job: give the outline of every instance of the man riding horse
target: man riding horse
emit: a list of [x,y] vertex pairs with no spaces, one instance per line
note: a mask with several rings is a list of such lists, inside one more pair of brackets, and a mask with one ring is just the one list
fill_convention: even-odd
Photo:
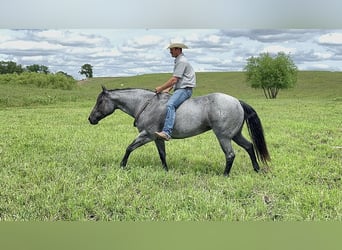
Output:
[[[162,94],[157,95],[151,91],[143,89],[121,89],[107,90],[104,86],[88,119],[91,124],[95,125],[101,120],[119,109],[131,116],[135,119],[134,124],[140,133],[127,148],[120,165],[125,167],[131,153],[139,147],[153,141],[155,142],[164,169],[168,170],[166,159],[165,140],[169,140],[171,136],[176,139],[181,139],[193,136],[212,130],[216,136],[225,155],[226,163],[224,175],[228,176],[234,161],[235,155],[231,142],[232,140],[247,151],[254,169],[257,173],[260,169],[258,160],[266,164],[270,159],[261,122],[256,112],[250,105],[231,96],[221,93],[214,93],[194,98],[190,98],[193,88],[196,84],[195,72],[182,53],[182,49],[187,47],[183,44],[173,44],[169,46],[171,55],[176,58],[173,76],[164,84],[156,88],[155,93],[167,92],[175,85],[175,91],[173,95]],[[248,141],[242,134],[243,123],[246,122],[252,142]],[[164,126],[161,132],[154,132],[159,130]],[[177,117],[174,115],[177,108]],[[162,118],[166,113],[166,119]]]
[[169,45],[169,47],[171,56],[175,58],[175,63],[173,72],[173,76],[166,82],[162,85],[155,88],[156,93],[168,92],[175,86],[174,94],[170,98],[167,103],[167,111],[164,126],[161,132],[154,132],[160,138],[167,141],[171,138],[172,131],[174,126],[176,110],[184,101],[190,98],[192,94],[192,90],[196,85],[196,77],[195,72],[193,68],[188,61],[182,52],[182,48],[188,48],[185,44],[179,43],[173,43]]

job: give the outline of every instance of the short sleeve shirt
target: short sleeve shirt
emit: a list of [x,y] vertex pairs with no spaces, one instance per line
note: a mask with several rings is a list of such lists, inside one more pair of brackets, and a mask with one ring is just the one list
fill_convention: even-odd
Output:
[[194,69],[192,67],[184,55],[185,54],[180,54],[175,60],[175,62],[173,76],[179,78],[175,86],[175,89],[191,87],[192,88],[196,86],[196,77]]

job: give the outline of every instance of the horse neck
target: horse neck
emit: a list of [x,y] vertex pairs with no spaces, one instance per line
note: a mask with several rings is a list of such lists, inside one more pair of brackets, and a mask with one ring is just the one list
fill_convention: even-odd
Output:
[[123,89],[121,90],[115,90],[111,91],[111,97],[112,99],[115,103],[117,108],[121,110],[134,118],[136,115],[144,104],[153,96],[153,92],[147,90],[139,89]]

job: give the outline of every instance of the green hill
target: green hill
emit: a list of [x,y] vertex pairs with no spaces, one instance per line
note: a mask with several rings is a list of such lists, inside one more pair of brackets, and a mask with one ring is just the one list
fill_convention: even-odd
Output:
[[[295,88],[287,90],[281,90],[279,98],[300,98],[320,96],[329,98],[330,97],[335,96],[342,91],[342,72],[329,72],[306,71],[298,73],[298,80]],[[253,89],[249,87],[246,81],[244,72],[212,72],[208,73],[197,73],[197,87],[194,95],[201,95],[213,92],[222,92],[241,98],[264,98],[263,94],[261,90]],[[153,89],[167,80],[170,74],[148,74],[144,75],[131,77],[105,78],[95,78],[88,80],[81,84],[83,89],[100,91],[100,85],[104,85],[108,88],[121,88],[125,87]]]
[[[78,87],[71,90],[66,90],[47,88],[40,88],[34,85],[27,86],[14,83],[8,84],[0,84],[0,107],[21,106],[32,106],[54,104],[62,102],[75,102],[94,101],[101,88],[101,84],[110,89],[121,88],[144,88],[153,90],[157,86],[164,83],[171,75],[167,73],[162,74],[150,74],[128,77],[104,77],[94,78],[78,82]],[[336,98],[340,99],[342,95],[342,72],[327,72],[310,71],[306,72],[299,72],[298,77],[298,81],[295,88],[287,90],[281,90],[278,99],[289,99],[293,98],[297,99],[310,98],[328,98],[332,99]],[[241,99],[253,99],[264,98],[262,90],[257,89],[253,89],[247,85],[244,72],[211,72],[209,73],[197,73],[197,87],[194,93],[195,96],[215,92],[221,92],[229,94]]]

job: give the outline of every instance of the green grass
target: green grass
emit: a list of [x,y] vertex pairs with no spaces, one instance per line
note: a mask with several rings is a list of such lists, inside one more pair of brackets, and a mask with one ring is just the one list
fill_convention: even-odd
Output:
[[300,72],[297,88],[280,92],[277,100],[265,100],[262,91],[246,87],[243,73],[198,73],[198,86],[194,95],[216,92],[228,93],[246,101],[256,109],[262,121],[272,161],[269,167],[263,166],[263,174],[254,173],[246,152],[234,144],[236,158],[229,179],[223,176],[224,156],[212,132],[184,140],[173,140],[167,143],[168,160],[170,171],[166,174],[162,168],[157,151],[153,143],[149,144],[134,151],[129,159],[127,171],[120,169],[119,164],[127,146],[138,133],[132,125],[134,120],[119,110],[96,126],[89,125],[87,118],[95,102],[101,83],[108,88],[133,87],[153,88],[168,79],[168,74],[145,75],[125,78],[97,78],[80,83],[77,89],[69,90],[45,89],[16,85],[0,85],[0,177],[0,219],[5,221],[60,220],[168,221],[172,220],[223,221],[305,221],[342,220],[342,196],[341,191],[342,161],[342,125],[341,121],[342,99],[342,74],[327,72]]

